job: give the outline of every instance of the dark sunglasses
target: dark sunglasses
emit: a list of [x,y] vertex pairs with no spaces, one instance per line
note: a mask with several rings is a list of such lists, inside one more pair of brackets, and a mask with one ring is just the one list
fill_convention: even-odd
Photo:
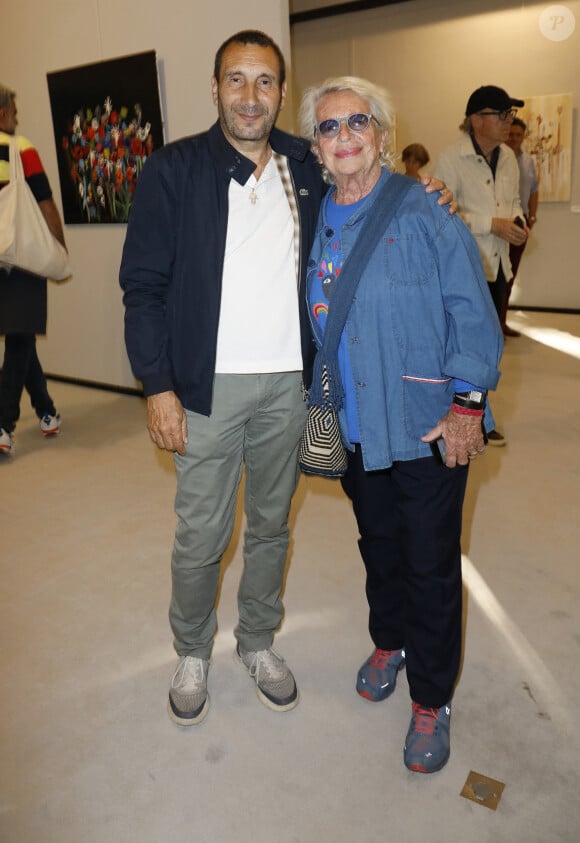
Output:
[[345,123],[350,131],[356,133],[362,133],[366,131],[373,119],[380,125],[373,114],[354,113],[346,117],[326,119],[315,125],[315,130],[322,138],[331,138],[337,136],[340,130],[341,123]]

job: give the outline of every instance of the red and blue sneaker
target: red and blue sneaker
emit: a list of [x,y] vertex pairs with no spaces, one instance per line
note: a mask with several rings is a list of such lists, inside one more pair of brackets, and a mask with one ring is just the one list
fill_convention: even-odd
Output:
[[391,650],[382,650],[377,648],[358,671],[356,689],[360,696],[371,701],[381,701],[386,699],[394,692],[396,685],[397,673],[405,667],[405,649]]
[[435,773],[444,767],[450,757],[450,718],[451,708],[449,703],[439,708],[426,708],[413,701],[412,706],[412,715],[404,749],[404,762],[407,768],[413,771],[424,773]]

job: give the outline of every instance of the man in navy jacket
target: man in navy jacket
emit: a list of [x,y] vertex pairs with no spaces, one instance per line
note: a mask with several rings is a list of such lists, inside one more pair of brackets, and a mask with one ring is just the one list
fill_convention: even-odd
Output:
[[176,499],[177,526],[172,561],[173,584],[170,617],[179,661],[171,682],[168,713],[181,726],[200,722],[208,711],[207,673],[216,625],[215,611],[221,558],[233,529],[237,488],[245,466],[246,526],[243,575],[239,586],[236,660],[254,678],[259,699],[273,710],[286,711],[298,704],[298,691],[292,672],[270,645],[283,617],[281,593],[289,536],[288,513],[298,477],[296,451],[306,415],[302,381],[308,382],[313,350],[306,313],[305,271],[324,185],[308,142],[273,127],[286,95],[284,58],[276,44],[261,32],[245,31],[228,38],[216,55],[212,91],[220,120],[207,132],[166,145],[150,158],[139,180],[130,217],[120,273],[126,311],[126,343],[134,374],[142,383],[148,406],[148,429],[155,444],[174,453],[178,484]]

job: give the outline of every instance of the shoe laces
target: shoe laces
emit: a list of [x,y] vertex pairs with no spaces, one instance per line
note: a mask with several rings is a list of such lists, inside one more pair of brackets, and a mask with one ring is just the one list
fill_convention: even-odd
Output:
[[397,650],[383,650],[376,648],[371,657],[370,665],[379,669],[384,669],[391,657],[398,655],[401,651]]
[[181,659],[174,673],[172,680],[172,686],[175,687],[192,682],[196,685],[202,683],[204,678],[204,663],[202,658],[188,656]]
[[254,654],[249,670],[250,675],[258,682],[261,672],[271,679],[282,679],[285,673],[283,668],[284,660],[270,647],[269,649],[258,651]]
[[414,702],[412,702],[412,708],[414,719],[414,731],[420,734],[431,735],[436,731],[438,723],[438,710],[433,708],[425,708]]

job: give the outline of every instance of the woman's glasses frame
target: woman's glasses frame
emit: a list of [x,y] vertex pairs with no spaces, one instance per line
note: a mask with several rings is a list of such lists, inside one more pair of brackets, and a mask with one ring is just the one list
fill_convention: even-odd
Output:
[[372,114],[358,113],[354,113],[345,117],[339,118],[330,118],[322,121],[314,126],[315,132],[325,139],[329,139],[337,136],[340,130],[340,126],[345,123],[350,132],[361,134],[367,130],[373,120],[380,125],[377,119]]

